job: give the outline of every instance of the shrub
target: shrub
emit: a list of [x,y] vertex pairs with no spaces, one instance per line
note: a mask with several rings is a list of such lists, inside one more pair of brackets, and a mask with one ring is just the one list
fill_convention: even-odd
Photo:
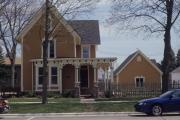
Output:
[[67,90],[63,90],[62,95],[62,96],[68,98],[66,97],[70,97],[74,98],[75,96],[75,91],[71,89],[65,89]]
[[104,94],[106,98],[111,98],[112,97],[112,93],[109,89],[107,92],[106,90]]

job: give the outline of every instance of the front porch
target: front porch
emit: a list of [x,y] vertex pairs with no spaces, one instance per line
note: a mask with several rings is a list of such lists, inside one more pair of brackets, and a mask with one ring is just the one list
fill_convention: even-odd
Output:
[[[109,68],[111,72],[111,82],[113,82],[113,64],[116,59],[117,58],[58,58],[54,59],[48,59],[48,67],[49,71],[48,78],[49,78],[48,85],[48,91],[58,91],[62,94],[65,91],[72,90],[77,95],[75,96],[86,95],[91,95],[95,97],[99,96],[98,95],[98,88],[97,71],[100,67],[101,68],[108,73]],[[43,79],[42,70],[42,66],[43,62],[42,59],[35,59],[31,60],[32,64],[32,68],[33,74],[32,78],[33,91],[38,92],[38,91],[42,91],[42,77]]]

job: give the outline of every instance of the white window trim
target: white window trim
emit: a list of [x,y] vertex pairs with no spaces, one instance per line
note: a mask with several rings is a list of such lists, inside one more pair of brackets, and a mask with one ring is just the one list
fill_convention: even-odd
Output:
[[[49,83],[50,87],[60,87],[58,86],[59,84],[59,76],[58,78],[59,74],[58,67],[59,66],[53,65],[50,66],[49,75]],[[57,69],[57,84],[52,84],[52,82],[51,75],[52,77],[51,73],[52,67],[56,67]]]
[[83,48],[86,47],[89,49],[89,53],[87,54],[89,54],[88,58],[92,57],[91,56],[91,48],[90,50],[91,46],[92,45],[81,45],[81,58],[83,58]]
[[[56,58],[56,39],[51,40],[53,39],[50,39],[50,42],[52,40],[54,43],[54,58]],[[48,54],[48,58],[50,58],[50,44],[48,44],[48,52],[49,50]]]
[[[49,67],[48,65],[48,76],[49,82],[48,80],[48,84],[47,88],[48,86],[48,91],[52,91],[53,89],[50,88],[53,87],[58,87],[58,89],[54,91],[57,91],[59,88],[59,75],[58,66],[54,65],[50,65]],[[39,89],[38,88],[43,86],[40,84],[39,83],[39,68],[44,66],[41,64],[36,64],[35,68],[36,70],[36,78],[34,79],[36,79],[35,83],[36,81],[35,86],[35,91],[42,91]],[[51,83],[51,67],[57,67],[57,85]]]
[[[49,40],[49,41],[53,41],[54,43],[54,58],[56,58],[56,39],[53,39],[52,36]],[[48,44],[48,58],[50,58],[50,44]],[[41,46],[41,58],[43,58],[43,45],[42,45]],[[43,37],[42,43],[43,44],[43,42],[45,39]],[[48,41],[48,43],[49,43],[49,42]]]
[[[134,78],[135,84],[135,88],[144,88],[145,81],[145,77],[143,76],[137,76]],[[143,78],[143,87],[137,87],[136,84],[136,79],[138,78]]]
[[35,87],[36,85],[35,90],[38,91],[38,88],[43,86],[40,84],[39,83],[39,68],[44,66],[37,64],[35,70],[36,68],[36,83]]

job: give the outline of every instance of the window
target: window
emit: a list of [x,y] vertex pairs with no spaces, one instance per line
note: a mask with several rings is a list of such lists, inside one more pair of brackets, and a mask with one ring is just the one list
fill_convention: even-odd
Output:
[[51,67],[51,84],[55,84],[56,86],[57,82],[57,67]]
[[49,31],[52,31],[53,29],[53,20],[51,15],[47,16],[49,17]]
[[[56,53],[55,52],[55,40],[49,40],[48,44],[48,48],[47,52],[48,58],[55,58]],[[42,47],[42,58],[43,56],[43,45]],[[43,42],[44,42],[44,41],[43,40]]]
[[43,69],[44,68],[40,67],[38,69],[38,84],[41,85],[43,84]]
[[138,62],[142,62],[142,57],[140,56],[138,56],[136,60]]
[[172,97],[176,99],[177,97],[179,100],[180,96],[180,90],[178,90],[174,92],[172,96]]
[[136,87],[140,88],[143,87],[144,87],[144,77],[136,77],[135,80]]
[[90,57],[89,53],[90,55],[90,51],[89,46],[83,46],[82,49],[82,58],[89,58]]
[[49,51],[48,49],[49,53],[49,58],[54,58],[54,50],[55,52],[54,47],[54,41],[50,40],[49,43]]

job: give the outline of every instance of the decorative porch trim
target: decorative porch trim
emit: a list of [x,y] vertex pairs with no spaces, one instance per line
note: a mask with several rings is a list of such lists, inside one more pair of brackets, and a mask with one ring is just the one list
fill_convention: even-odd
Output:
[[[75,66],[76,65],[90,64],[91,65],[97,65],[97,67],[99,67],[98,64],[109,64],[110,67],[112,63],[113,62],[117,60],[117,58],[56,58],[54,59],[48,59],[48,64],[51,65],[63,65],[70,64]],[[34,62],[36,64],[42,64],[43,60],[44,59],[32,59],[31,62]]]
[[[58,81],[57,90],[61,92],[59,93],[62,93],[62,70],[64,65],[70,64],[74,66],[75,68],[75,88],[79,91],[78,96],[80,92],[80,86],[79,73],[79,69],[81,65],[92,65],[94,70],[94,86],[98,91],[97,76],[97,69],[104,65],[107,67],[107,70],[110,66],[112,69],[113,62],[118,58],[58,58],[52,59],[48,59],[48,66],[50,70],[52,66],[56,66],[58,70]],[[36,91],[38,91],[40,90],[39,87],[42,87],[38,85],[37,71],[38,67],[43,65],[43,59],[32,59],[31,61],[36,67]],[[51,89],[52,86],[49,80],[49,85],[48,90],[52,91],[56,89]],[[49,78],[51,74],[49,70]],[[110,81],[113,81],[113,77],[111,77],[112,80]],[[88,87],[89,85],[90,83],[88,83]],[[51,78],[48,79],[51,80]],[[89,80],[87,81],[89,82]]]

